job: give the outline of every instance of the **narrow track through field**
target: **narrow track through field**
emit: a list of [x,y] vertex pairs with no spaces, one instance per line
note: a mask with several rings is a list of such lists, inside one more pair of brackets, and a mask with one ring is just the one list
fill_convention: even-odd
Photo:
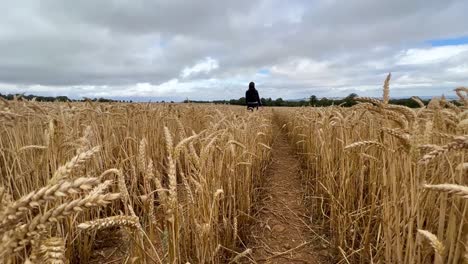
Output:
[[256,215],[258,222],[251,227],[248,247],[252,249],[251,258],[244,263],[309,263],[313,264],[324,263],[329,263],[327,245],[326,241],[319,237],[308,222],[310,221],[305,217],[307,211],[303,199],[303,195],[301,179],[300,162],[287,140],[284,130],[283,132],[278,124],[275,128],[278,132],[272,147],[272,162],[265,175],[266,181],[261,208]]

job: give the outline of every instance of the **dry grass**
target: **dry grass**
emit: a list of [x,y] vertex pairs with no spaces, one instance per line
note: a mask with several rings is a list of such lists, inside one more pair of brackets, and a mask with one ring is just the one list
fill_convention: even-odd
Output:
[[239,107],[143,104],[43,103],[16,100],[3,102],[0,115],[0,236],[0,263],[87,263],[93,261],[103,262],[107,259],[96,259],[94,252],[98,246],[95,238],[104,232],[123,229],[128,231],[119,242],[128,245],[126,254],[109,258],[120,262],[155,263],[222,263],[238,259],[239,239],[244,236],[242,227],[249,224],[251,209],[256,197],[256,189],[262,182],[261,176],[269,161],[272,136],[270,111],[266,111],[246,114],[244,109]]

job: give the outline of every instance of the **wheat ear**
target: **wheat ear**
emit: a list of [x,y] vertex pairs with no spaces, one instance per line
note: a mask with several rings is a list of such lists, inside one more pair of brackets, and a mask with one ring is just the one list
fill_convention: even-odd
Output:
[[426,164],[437,157],[445,153],[447,153],[454,150],[464,149],[468,147],[468,138],[464,136],[459,136],[461,137],[455,137],[455,139],[451,142],[445,145],[438,149],[436,149],[430,152],[423,156],[423,158],[418,162],[421,164]]
[[442,264],[442,256],[444,255],[445,247],[443,243],[433,234],[430,232],[426,230],[424,230],[418,229],[418,233],[425,237],[428,241],[429,239],[430,244],[434,250],[435,251],[436,259],[435,263],[438,264]]
[[403,144],[405,148],[410,149],[411,147],[410,139],[410,135],[407,133],[402,132],[400,129],[392,129],[384,127],[380,129],[382,130],[382,131],[392,136],[397,138]]
[[389,95],[390,91],[389,85],[391,77],[391,73],[389,73],[386,78],[383,87],[383,100],[384,104],[388,104],[390,97]]
[[100,146],[97,146],[89,150],[83,152],[79,154],[74,157],[64,165],[58,168],[49,182],[50,184],[54,184],[56,183],[61,179],[68,177],[73,170],[80,167],[96,153],[100,150]]
[[65,254],[65,242],[63,238],[61,237],[52,237],[47,239],[46,239],[42,242],[40,246],[39,251],[41,258],[40,258],[43,263],[48,264],[65,264],[66,259]]
[[439,150],[443,148],[437,145],[431,144],[422,144],[424,145],[419,145],[418,148],[423,152],[430,152],[435,150]]
[[146,161],[147,157],[146,153],[147,153],[146,149],[147,147],[147,141],[144,137],[140,142],[138,151],[138,164],[140,168],[142,171],[146,170]]
[[468,93],[468,88],[462,87],[458,87],[454,90],[459,98],[459,101],[463,103],[465,103],[466,99],[466,93]]
[[195,139],[199,136],[197,135],[193,135],[191,136],[186,138],[180,141],[176,146],[174,150],[174,158],[176,161],[179,157],[182,150],[186,144]]
[[77,199],[60,205],[34,218],[29,222],[9,232],[3,236],[0,246],[0,257],[11,254],[14,250],[16,252],[21,250],[31,242],[31,238],[37,235],[42,230],[52,223],[64,218],[69,215],[94,207],[104,206],[109,204],[113,200],[120,198],[120,193],[108,193],[110,194],[87,195],[86,197]]
[[371,103],[380,107],[382,106],[383,102],[380,100],[374,98],[368,97],[356,97],[355,100],[360,102],[364,102]]
[[379,142],[375,141],[359,141],[361,142],[356,142],[349,145],[345,146],[344,150],[352,150],[350,149],[366,146],[375,146],[379,148],[384,148],[384,145]]
[[122,226],[134,229],[138,229],[140,227],[139,218],[135,216],[129,216],[124,215],[120,216],[114,216],[95,220],[82,223],[77,226],[79,229],[87,231],[94,230],[96,231],[109,228],[118,226]]
[[460,196],[465,199],[468,199],[468,186],[459,185],[455,184],[444,184],[432,185],[424,184],[423,187],[427,189],[438,191],[445,192],[459,196]]
[[152,223],[155,223],[154,200],[154,193],[151,188],[151,182],[154,178],[153,167],[153,161],[149,159],[147,167],[145,171],[144,178],[145,186],[148,186],[149,190],[151,193],[148,194],[149,198],[148,203],[149,208],[148,212],[149,218]]
[[415,112],[410,108],[405,106],[397,105],[386,105],[385,109],[395,111],[404,115],[408,122],[413,123],[416,119],[417,116]]
[[38,190],[32,192],[22,197],[5,208],[0,214],[0,231],[4,230],[7,227],[19,222],[24,214],[32,208],[37,207],[46,202],[53,200],[83,191],[89,190],[100,182],[97,178],[79,178],[73,181],[66,181],[53,185],[44,187]]

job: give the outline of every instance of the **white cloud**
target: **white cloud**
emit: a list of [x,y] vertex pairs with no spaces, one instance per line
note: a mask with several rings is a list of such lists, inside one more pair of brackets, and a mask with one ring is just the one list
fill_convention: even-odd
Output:
[[426,64],[435,63],[439,63],[460,55],[460,54],[468,52],[468,45],[459,45],[457,46],[446,46],[426,48],[413,49],[409,49],[405,51],[398,55],[398,60],[397,64],[404,65]]
[[195,76],[198,74],[203,73],[207,74],[211,72],[211,71],[219,68],[219,64],[217,60],[213,59],[210,57],[206,57],[204,60],[200,61],[193,66],[191,67],[187,67],[182,71],[181,76],[184,78]]
[[468,64],[465,63],[463,64],[449,68],[448,67],[447,72],[458,74],[462,74],[468,76]]
[[297,79],[308,79],[315,78],[319,76],[327,75],[327,72],[329,72],[329,67],[328,62],[324,61],[316,61],[308,59],[294,59],[282,64],[276,65],[271,68],[271,72],[280,75],[284,75],[290,78]]

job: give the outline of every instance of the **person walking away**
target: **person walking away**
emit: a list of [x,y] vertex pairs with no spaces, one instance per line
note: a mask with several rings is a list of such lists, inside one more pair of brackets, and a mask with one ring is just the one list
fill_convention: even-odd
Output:
[[255,84],[254,82],[250,82],[249,84],[249,88],[246,92],[246,99],[247,109],[253,111],[253,110],[255,107],[258,111],[258,107],[261,106],[261,101],[258,92],[255,88]]

